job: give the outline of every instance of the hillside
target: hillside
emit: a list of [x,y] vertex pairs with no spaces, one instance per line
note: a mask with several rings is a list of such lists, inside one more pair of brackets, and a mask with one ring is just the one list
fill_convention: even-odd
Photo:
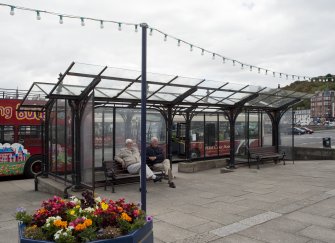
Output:
[[[335,90],[335,84],[334,79],[335,79],[334,75],[328,74],[325,76],[321,76],[313,79],[313,81],[296,81],[287,86],[281,88],[285,89],[283,90],[288,90],[313,94],[319,91],[328,90]],[[305,100],[295,106],[294,105],[294,109],[298,108],[298,107],[302,109],[310,109],[310,100]]]

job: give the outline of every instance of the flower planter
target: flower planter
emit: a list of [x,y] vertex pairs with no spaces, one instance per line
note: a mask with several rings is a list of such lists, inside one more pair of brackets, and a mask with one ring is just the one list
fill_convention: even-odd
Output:
[[[153,243],[153,222],[149,221],[141,228],[127,235],[121,236],[117,238],[111,239],[105,239],[101,240],[91,241],[91,243],[135,243],[139,242],[146,243]],[[52,241],[45,241],[28,239],[23,237],[23,231],[25,227],[25,225],[21,223],[19,223],[18,231],[19,235],[19,242],[22,243],[49,243]]]

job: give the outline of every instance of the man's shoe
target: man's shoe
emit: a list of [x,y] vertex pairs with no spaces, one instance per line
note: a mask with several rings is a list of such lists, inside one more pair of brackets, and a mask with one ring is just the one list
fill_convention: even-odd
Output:
[[161,182],[162,181],[162,177],[158,175],[157,174],[155,179],[153,179],[154,184],[155,183],[159,181]]
[[176,188],[175,184],[173,183],[175,182],[169,182],[169,187],[172,188]]

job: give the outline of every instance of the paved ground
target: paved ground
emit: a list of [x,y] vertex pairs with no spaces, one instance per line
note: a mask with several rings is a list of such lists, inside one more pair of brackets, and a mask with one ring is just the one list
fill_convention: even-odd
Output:
[[[194,174],[176,173],[176,189],[168,188],[166,183],[148,183],[148,214],[154,216],[154,234],[156,243],[167,242],[277,242],[335,242],[335,161],[300,161],[292,165],[289,161],[286,166],[270,164],[264,166],[259,170],[242,167],[232,173],[220,174],[218,169],[211,170]],[[33,180],[28,180],[0,181],[0,242],[17,242],[16,223],[13,219],[13,212],[17,206],[23,206],[31,210],[36,208],[41,200],[48,198],[47,194],[33,191]],[[97,194],[111,198],[125,197],[132,201],[139,201],[138,184],[117,186],[115,194],[98,189]]]

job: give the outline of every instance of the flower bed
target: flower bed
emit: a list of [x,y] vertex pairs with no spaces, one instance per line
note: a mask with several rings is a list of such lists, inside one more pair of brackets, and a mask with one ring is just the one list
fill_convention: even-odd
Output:
[[91,242],[103,243],[112,242],[153,242],[152,223],[152,217],[146,217],[144,211],[140,210],[134,203],[126,203],[124,199],[120,199],[116,201],[98,198],[94,198],[91,192],[87,191],[83,193],[83,200],[72,196],[70,200],[65,200],[56,196],[42,203],[41,208],[37,209],[34,214],[28,214],[24,209],[20,208],[17,210],[16,217],[20,222],[19,227],[19,235],[21,243],[38,243],[47,242],[68,243]]

